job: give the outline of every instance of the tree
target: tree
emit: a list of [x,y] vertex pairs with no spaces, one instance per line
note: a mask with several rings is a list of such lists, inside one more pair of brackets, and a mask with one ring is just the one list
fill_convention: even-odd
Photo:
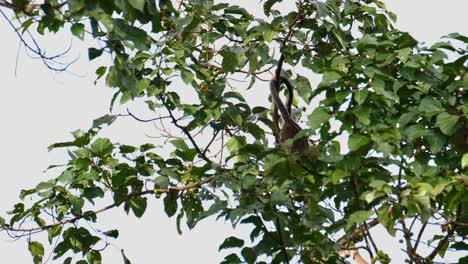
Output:
[[[97,79],[105,76],[106,85],[116,89],[109,114],[95,120],[91,129],[74,131],[71,141],[52,144],[49,149],[68,148],[70,161],[57,177],[21,192],[21,199],[33,197],[34,203],[21,202],[14,206],[9,219],[0,218],[1,230],[16,235],[28,237],[28,247],[35,263],[42,263],[45,245],[32,235],[46,231],[56,259],[71,263],[73,254],[83,258],[76,263],[101,263],[100,248],[118,235],[118,230],[99,232],[91,229],[102,211],[121,208],[139,218],[144,215],[148,200],[162,199],[168,217],[177,217],[178,230],[183,223],[193,229],[199,221],[213,215],[236,224],[252,224],[251,242],[228,236],[219,249],[238,248],[236,252],[226,256],[225,263],[344,263],[342,255],[353,254],[356,261],[362,261],[357,249],[363,249],[373,262],[390,263],[389,255],[381,251],[370,230],[382,225],[397,242],[400,238],[409,263],[430,263],[449,250],[466,250],[468,202],[465,194],[468,162],[468,108],[467,37],[456,33],[446,36],[447,41],[424,47],[409,34],[394,28],[395,15],[387,10],[382,2],[375,0],[294,1],[295,5],[279,9],[280,4],[293,1],[270,0],[262,1],[264,18],[254,17],[241,6],[210,1],[93,1],[77,0],[60,2],[52,0],[39,5],[25,1],[0,1],[1,11],[12,10],[19,28],[13,27],[29,50],[37,54],[50,70],[63,71],[68,69],[56,60],[61,56],[46,56],[39,46],[29,45],[22,35],[34,25],[41,35],[69,28],[74,36],[83,39],[87,34],[103,43],[101,48],[89,47],[90,61],[109,52],[113,58],[113,64],[96,69]],[[112,142],[99,134],[102,127],[111,125],[120,115],[111,112],[115,102],[123,104],[136,99],[143,100],[156,117],[148,121],[128,112],[138,122],[158,122],[165,133],[165,143],[133,146]],[[246,90],[267,88],[273,77],[291,84],[297,94],[292,115],[302,130],[285,142],[279,142],[280,117],[274,105],[266,103],[267,92],[257,92],[266,97],[261,105],[246,96]],[[427,225],[438,224],[441,230],[429,242],[430,254],[422,254],[422,237]],[[291,148],[295,140],[307,140],[306,151]],[[310,79],[315,73],[323,78],[319,85],[311,85]],[[168,155],[162,154],[156,147],[171,151]],[[112,201],[107,206],[97,207],[104,201]],[[279,89],[280,83],[273,81],[273,88]],[[237,82],[248,78],[248,83]]]

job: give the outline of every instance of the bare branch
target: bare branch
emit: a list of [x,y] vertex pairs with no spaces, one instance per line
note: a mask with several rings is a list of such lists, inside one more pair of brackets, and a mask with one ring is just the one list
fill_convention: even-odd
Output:
[[162,99],[162,102],[165,107],[167,110],[171,119],[172,119],[172,123],[182,131],[188,138],[197,152],[201,157],[204,160],[208,163],[213,163],[201,150],[200,148],[195,141],[193,137],[187,129],[186,127],[182,126],[178,123],[176,118],[175,118],[165,99]]
[[170,118],[170,116],[161,116],[156,118],[148,119],[142,119],[138,117],[132,113],[131,112],[127,107],[127,112],[129,116],[130,116],[136,120],[140,122],[151,122],[161,120],[163,119]]
[[456,225],[452,223],[452,225],[448,225],[449,227],[451,226],[451,228],[449,228],[445,237],[439,241],[439,242],[432,252],[426,257],[432,260],[435,258],[435,257],[439,252],[446,244],[449,240],[454,234],[456,229]]
[[217,129],[219,130],[216,130],[213,136],[205,148],[205,151],[204,149],[203,153],[205,156],[207,152],[211,145],[215,140],[218,134],[221,130]]
[[425,222],[424,222],[418,234],[416,241],[415,240],[414,251],[416,252],[418,246],[421,240],[422,234],[423,234],[426,227],[428,223],[427,221]]
[[[14,31],[18,37],[21,43],[25,46],[27,50],[38,56],[37,58],[42,60],[42,61],[47,68],[53,71],[60,72],[67,71],[67,69],[79,59],[79,56],[70,62],[66,64],[56,60],[61,57],[62,57],[66,54],[71,50],[72,44],[63,52],[52,56],[47,56],[45,52],[42,50],[32,34],[27,30],[26,31],[31,39],[32,45],[28,43],[13,23],[11,19],[0,9],[0,13]],[[55,66],[60,64],[60,67]],[[7,3],[4,0],[3,3]]]

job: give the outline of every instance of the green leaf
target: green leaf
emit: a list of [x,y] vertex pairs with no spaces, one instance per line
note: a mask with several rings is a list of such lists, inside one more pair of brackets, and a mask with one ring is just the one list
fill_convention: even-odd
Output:
[[156,147],[156,146],[150,143],[146,143],[148,144],[144,144],[140,146],[140,150],[141,152],[145,152]]
[[169,192],[164,199],[164,209],[168,217],[172,217],[177,211],[178,207],[178,202],[177,200],[178,196],[176,191],[172,192]]
[[184,150],[188,150],[189,148],[185,141],[181,139],[175,139],[177,140],[173,140],[169,142],[176,147],[178,149],[184,151]]
[[246,144],[245,138],[238,136],[232,136],[227,143],[227,147],[231,155],[235,155],[235,156],[238,161],[242,161],[246,159],[245,158],[244,155],[238,155],[239,150]]
[[110,237],[114,238],[118,238],[119,234],[119,231],[115,229],[113,230],[111,230],[103,232],[104,235]]
[[181,75],[182,79],[186,84],[190,84],[194,79],[195,76],[194,75],[190,70],[182,69],[181,71]]
[[237,238],[233,236],[229,236],[231,237],[226,238],[219,248],[218,251],[220,251],[224,249],[235,248],[239,248],[243,246],[244,245],[244,241],[241,239]]
[[82,40],[84,39],[84,35],[85,31],[84,32],[85,26],[83,24],[79,23],[76,23],[71,26],[71,30],[72,34],[76,36]]
[[308,102],[310,98],[312,92],[312,88],[309,79],[303,76],[297,76],[297,77],[295,80],[295,84],[296,90],[297,90],[300,97],[306,102]]
[[327,86],[328,86],[334,81],[341,79],[342,75],[339,72],[335,71],[327,71],[329,72],[325,72],[323,76],[323,79],[320,85]]
[[264,2],[263,9],[266,16],[269,16],[271,13],[272,6],[277,3],[283,0],[268,0]]
[[445,145],[447,141],[447,137],[439,132],[433,131],[428,131],[424,137],[424,140],[428,142],[429,147],[430,151],[434,154],[436,154],[442,150],[442,149]]
[[155,187],[160,188],[161,188],[165,189],[169,187],[169,182],[170,184],[169,178],[166,176],[158,176],[160,177],[156,177],[153,181],[155,185]]
[[405,49],[401,49],[396,51],[397,52],[397,56],[403,63],[407,63],[406,62],[408,59],[409,54],[411,54],[411,48],[403,48]]
[[417,111],[410,111],[412,112],[408,112],[401,115],[398,122],[399,122],[400,126],[403,127],[409,124],[410,123],[415,122],[417,119],[418,115]]
[[34,263],[38,263],[36,264],[42,263],[42,261],[44,254],[44,247],[41,243],[36,241],[33,241],[28,244],[28,248],[33,258]]
[[121,145],[119,148],[119,149],[122,154],[126,154],[135,152],[137,149],[136,147],[128,145]]
[[98,138],[91,144],[90,149],[93,153],[102,158],[103,158],[110,155],[111,154],[113,150],[113,146],[110,140],[106,138]]
[[363,146],[367,145],[370,141],[370,139],[368,136],[360,134],[352,134],[349,138],[348,144],[349,148],[351,151],[355,151],[362,147]]
[[60,235],[62,231],[63,227],[60,225],[58,225],[53,227],[48,230],[48,239],[49,243],[52,243],[53,238],[54,238]]
[[144,30],[128,24],[122,20],[118,19],[112,20],[114,30],[116,37],[122,40],[128,40],[132,42],[138,50],[145,51],[151,49],[151,42],[147,34]]
[[385,193],[381,191],[378,191],[374,190],[372,191],[368,191],[363,193],[360,197],[360,199],[362,199],[366,201],[367,203],[371,203],[372,202],[376,199],[381,197],[385,195]]
[[442,106],[441,102],[434,99],[434,98],[427,96],[426,97],[422,99],[418,109],[423,112],[428,116],[431,116],[439,113],[443,111],[444,109]]
[[95,250],[91,250],[86,254],[89,264],[101,264],[102,262],[102,258],[100,252]]
[[443,112],[438,115],[436,119],[436,124],[445,135],[452,135],[455,129],[457,123],[459,119],[459,116],[452,115],[446,112]]
[[250,264],[255,263],[255,262],[257,258],[257,254],[253,248],[248,247],[244,247],[241,251],[241,253],[247,263]]
[[405,131],[406,136],[407,136],[410,141],[414,141],[414,140],[426,135],[428,132],[428,130],[421,124],[416,124],[408,127]]
[[105,115],[103,116],[98,118],[94,120],[93,121],[92,127],[95,128],[102,127],[100,126],[104,125],[104,124],[109,126],[116,120],[118,116],[114,115]]
[[352,113],[357,117],[359,122],[365,125],[369,125],[371,123],[370,118],[370,111],[371,111],[370,107],[364,106],[360,106],[362,107],[359,107],[355,110]]
[[309,125],[310,129],[314,130],[320,127],[321,127],[322,123],[328,121],[331,116],[326,108],[322,107],[318,107],[320,108],[316,108],[309,117]]
[[368,90],[366,89],[363,89],[359,90],[354,90],[354,97],[353,97],[356,102],[360,105],[364,103],[368,95]]
[[336,184],[342,179],[350,175],[344,170],[340,169],[335,169],[331,176],[332,183]]
[[102,54],[104,50],[104,49],[89,48],[88,51],[88,57],[90,61],[102,55]]
[[[103,66],[100,66],[95,72],[97,76],[96,81],[100,79],[105,74],[107,70],[107,67]],[[109,112],[112,112],[112,108],[111,111]]]
[[222,70],[227,73],[230,72],[234,72],[236,69],[238,61],[238,58],[234,52],[227,50],[225,50],[221,52],[220,53],[223,58],[222,63]]
[[463,156],[461,161],[461,165],[462,169],[464,169],[468,167],[468,153],[465,153]]
[[123,260],[124,264],[131,264],[131,262],[127,257],[123,249],[121,249],[121,253]]
[[130,200],[129,201],[130,207],[132,210],[135,216],[139,218],[143,215],[147,207],[147,199],[143,197],[137,197]]
[[243,188],[248,189],[253,186],[257,183],[257,180],[255,176],[253,175],[246,175],[242,180],[242,184]]
[[386,228],[390,235],[395,236],[395,226],[394,224],[395,220],[393,216],[393,209],[388,206],[382,206],[382,207],[378,209],[377,214],[378,219],[381,224]]
[[380,79],[374,79],[370,84],[372,88],[376,91],[376,95],[377,94],[384,96],[385,98],[395,102],[399,102],[399,98],[397,94],[392,91],[388,91],[386,88],[386,84],[384,80]]
[[67,1],[68,5],[69,5],[70,11],[74,13],[79,11],[83,8],[85,7],[85,0],[69,0],[71,1]]
[[468,37],[459,33],[451,33],[446,36],[447,37],[451,38],[456,39],[465,43],[468,43]]
[[355,225],[361,224],[363,222],[369,219],[373,214],[374,213],[370,210],[366,211],[360,210],[362,211],[357,211],[351,214],[348,219],[346,229],[349,230]]
[[145,2],[147,1],[143,0],[131,0],[127,2],[129,3],[129,4],[136,9],[138,9],[138,10],[143,12],[144,10]]
[[326,4],[322,2],[316,1],[314,2],[312,2],[316,5],[317,9],[319,18],[320,17],[324,17],[328,16],[328,10]]

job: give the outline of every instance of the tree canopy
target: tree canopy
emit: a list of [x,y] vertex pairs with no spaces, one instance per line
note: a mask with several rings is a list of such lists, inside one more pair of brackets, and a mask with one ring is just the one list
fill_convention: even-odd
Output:
[[[371,234],[372,227],[383,226],[406,253],[408,263],[432,263],[447,252],[467,250],[468,200],[466,195],[468,179],[468,37],[454,32],[428,47],[394,26],[396,17],[380,0],[259,0],[263,15],[254,16],[242,6],[228,1],[198,0],[178,1],[172,0],[47,0],[39,4],[24,0],[0,1],[0,12],[10,23],[27,49],[39,56],[50,71],[66,71],[69,64],[58,63],[61,54],[49,56],[35,43],[28,43],[22,36],[30,33],[45,35],[69,29],[77,39],[98,39],[100,46],[88,47],[89,60],[111,55],[113,63],[96,68],[96,77],[115,90],[108,115],[95,119],[91,128],[74,131],[72,140],[51,145],[50,149],[67,148],[70,160],[56,177],[21,192],[22,202],[15,204],[8,217],[0,218],[0,230],[14,236],[26,236],[34,263],[43,263],[46,244],[50,244],[54,259],[67,263],[102,263],[101,251],[113,239],[118,239],[119,230],[98,231],[92,228],[100,213],[109,210],[122,210],[139,218],[144,216],[148,202],[161,198],[167,217],[176,217],[179,233],[182,225],[193,228],[210,215],[234,225],[247,224],[253,226],[249,241],[228,236],[218,249],[235,249],[222,263],[346,263],[343,255],[351,254],[357,263],[363,263],[359,251],[372,263],[390,263],[391,254],[382,251]],[[122,116],[112,111],[115,104],[123,105],[138,99],[154,114],[154,119],[143,119],[128,111],[136,122],[156,122],[164,137],[136,147],[102,137],[100,130]],[[282,77],[294,88],[292,117],[301,129],[284,143],[278,141],[282,121],[273,103],[269,102],[269,87],[274,81],[279,89]],[[428,225],[437,225],[439,231],[427,243],[421,239]],[[306,151],[295,151],[291,146],[300,139],[306,139]],[[35,238],[38,232],[48,232],[48,242]],[[125,264],[132,258],[122,253]],[[420,250],[428,246],[429,254]]]

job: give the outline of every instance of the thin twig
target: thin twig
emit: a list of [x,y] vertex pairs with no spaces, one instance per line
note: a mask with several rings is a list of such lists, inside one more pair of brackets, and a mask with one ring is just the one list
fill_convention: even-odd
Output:
[[[39,59],[41,59],[48,69],[58,72],[66,71],[67,69],[79,59],[79,56],[67,64],[62,63],[55,60],[56,59],[63,56],[70,51],[72,45],[63,52],[53,56],[46,56],[45,53],[41,50],[40,46],[29,31],[27,29],[26,31],[30,37],[35,47],[33,47],[25,40],[23,36],[18,30],[10,19],[6,15],[1,9],[0,13],[14,31],[18,37],[20,41],[28,50],[37,55]],[[61,67],[56,67],[51,64],[64,65]]]
[[201,157],[204,160],[208,163],[213,163],[201,150],[200,148],[195,141],[193,137],[187,129],[186,127],[180,125],[177,121],[177,120],[174,116],[170,108],[167,104],[166,100],[163,97],[162,102],[168,112],[173,124],[183,132],[188,138],[197,152]]
[[416,251],[418,246],[421,240],[422,234],[423,234],[426,227],[428,223],[427,221],[425,222],[424,222],[419,232],[416,240],[415,243],[414,248],[413,246],[415,253]]
[[127,108],[127,112],[129,116],[130,116],[136,120],[140,122],[151,122],[160,120],[168,118],[170,118],[170,116],[161,116],[156,118],[148,119],[143,119],[138,117],[132,113],[131,112],[129,109],[130,108]]
[[279,243],[281,247],[281,250],[284,256],[286,264],[289,264],[289,255],[287,252],[285,244],[282,233],[281,229],[281,225],[279,220],[279,216],[277,216],[276,221],[276,227],[279,239]]

